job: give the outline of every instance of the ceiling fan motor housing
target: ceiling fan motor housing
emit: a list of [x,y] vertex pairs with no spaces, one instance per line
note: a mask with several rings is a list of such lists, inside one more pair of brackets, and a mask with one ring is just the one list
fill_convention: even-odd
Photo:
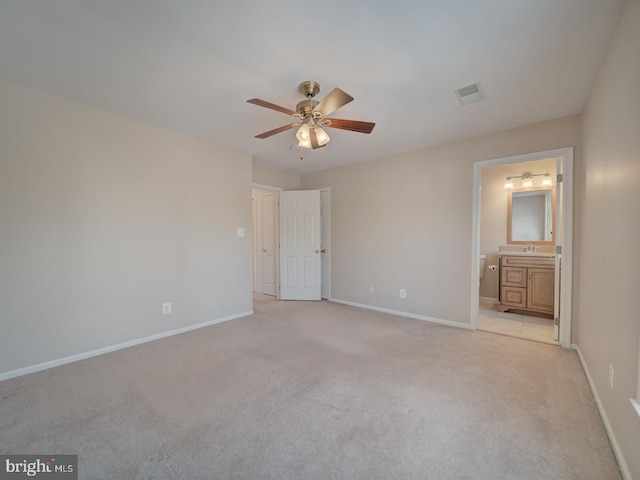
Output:
[[309,98],[299,102],[296,106],[296,112],[299,116],[303,118],[310,115],[313,115],[313,110],[319,103],[318,101],[311,98]]

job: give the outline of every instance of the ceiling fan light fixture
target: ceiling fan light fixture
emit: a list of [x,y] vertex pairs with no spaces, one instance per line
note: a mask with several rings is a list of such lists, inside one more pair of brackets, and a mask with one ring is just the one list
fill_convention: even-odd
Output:
[[306,141],[308,144],[310,139],[309,126],[306,122],[302,124],[302,125],[298,130],[296,134],[296,138],[301,142]]
[[320,146],[326,145],[330,140],[330,138],[326,131],[319,126],[316,126],[315,131],[316,129],[316,137],[317,141]]
[[307,139],[300,139],[298,145],[299,147],[304,148],[311,148],[311,143],[310,138],[305,138]]

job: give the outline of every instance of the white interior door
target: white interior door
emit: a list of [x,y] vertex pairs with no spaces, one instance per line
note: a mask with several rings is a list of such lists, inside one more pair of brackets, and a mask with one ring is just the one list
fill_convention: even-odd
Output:
[[277,192],[269,192],[262,195],[262,226],[263,230],[262,255],[262,293],[275,296],[277,293],[277,225],[278,221]]
[[321,266],[321,203],[320,190],[307,190],[305,191],[284,191],[280,193],[280,298],[284,300],[321,300],[322,273]]

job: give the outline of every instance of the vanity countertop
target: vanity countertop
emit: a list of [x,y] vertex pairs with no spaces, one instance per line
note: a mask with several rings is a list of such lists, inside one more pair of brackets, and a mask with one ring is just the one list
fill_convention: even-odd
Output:
[[556,253],[540,252],[517,251],[500,251],[497,256],[518,256],[535,257],[554,258]]

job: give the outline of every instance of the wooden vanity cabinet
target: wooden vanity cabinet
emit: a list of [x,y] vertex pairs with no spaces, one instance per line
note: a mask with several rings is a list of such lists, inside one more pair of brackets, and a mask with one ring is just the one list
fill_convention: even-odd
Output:
[[546,314],[552,317],[554,312],[554,300],[555,262],[553,257],[518,256],[510,256],[502,255],[500,259],[500,270],[499,279],[500,285],[499,298],[500,302],[498,308],[502,312],[509,310],[517,310],[525,312],[532,312]]

